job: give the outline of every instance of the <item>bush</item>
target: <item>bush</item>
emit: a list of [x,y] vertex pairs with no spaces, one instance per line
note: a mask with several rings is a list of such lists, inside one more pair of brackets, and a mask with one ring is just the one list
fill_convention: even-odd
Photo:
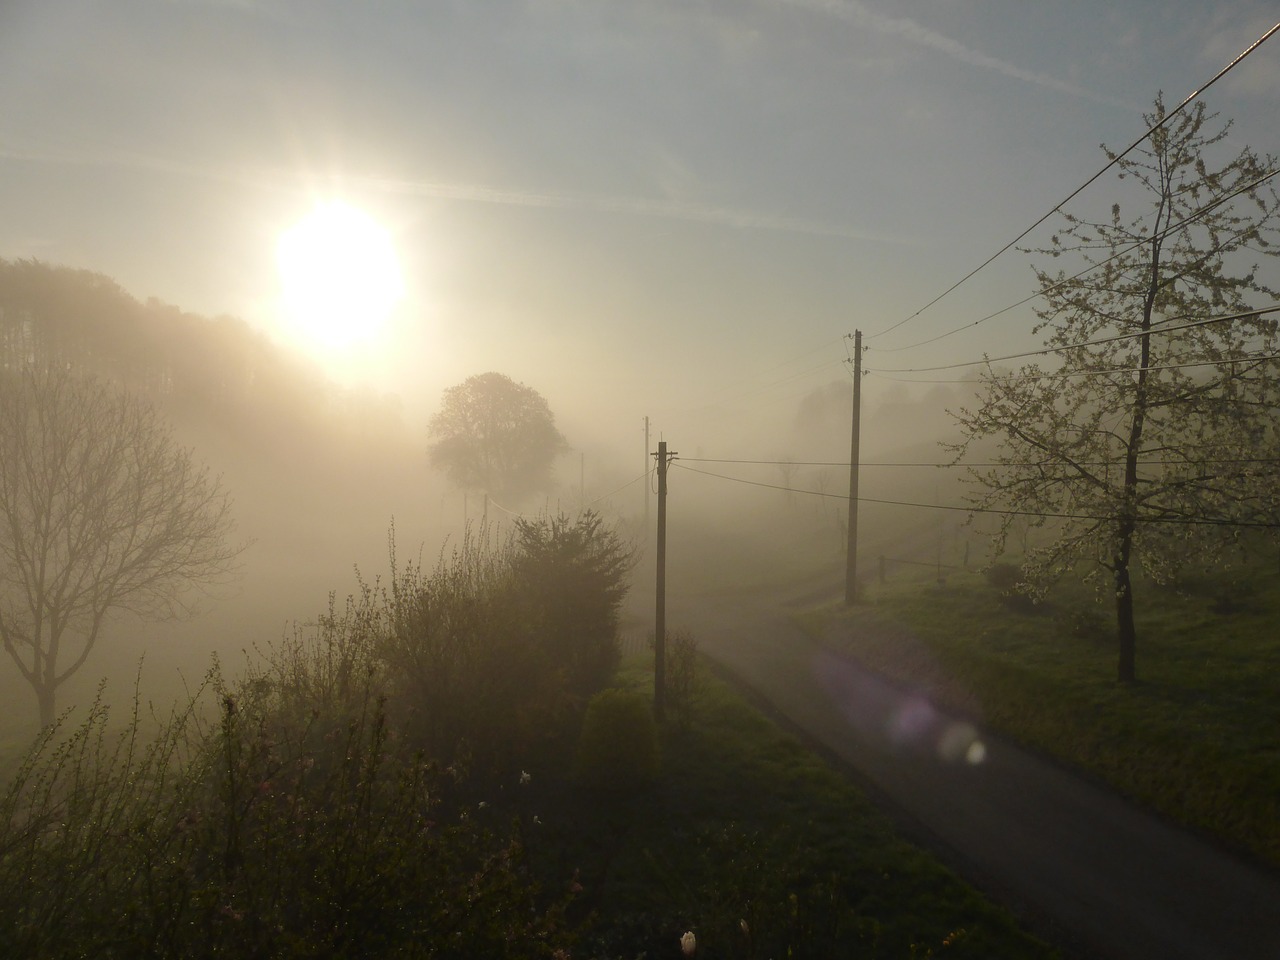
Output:
[[693,711],[701,692],[701,680],[698,669],[698,644],[696,638],[682,631],[667,634],[665,672],[666,702],[676,723],[681,730],[688,730],[692,722]]
[[617,633],[620,606],[628,588],[627,577],[635,562],[634,551],[591,510],[572,521],[564,516],[517,519],[513,568],[521,588],[527,592],[530,606],[542,644],[565,675],[569,694],[583,702],[610,681],[621,659]]
[[571,733],[586,699],[609,680],[619,661],[618,608],[625,593],[632,555],[615,533],[604,527],[598,516],[588,512],[574,522],[562,517],[517,521],[514,536],[495,541],[484,527],[440,560],[430,574],[414,563],[397,568],[393,544],[391,589],[365,590],[348,622],[360,627],[371,618],[379,621],[379,650],[393,702],[410,711],[412,733],[433,757],[448,758],[465,749],[478,763],[506,772],[528,762],[532,750]]
[[1009,610],[1017,614],[1030,616],[1038,614],[1042,615],[1048,613],[1048,607],[1023,591],[1023,570],[1011,563],[1002,562],[994,564],[985,571],[987,583],[996,590],[1001,604]]
[[988,584],[998,592],[1003,595],[1014,591],[1022,579],[1022,571],[1018,566],[1005,562],[1000,562],[991,565],[985,572],[985,578]]
[[[192,701],[146,748],[140,743],[137,714],[116,738],[107,732],[107,709],[96,704],[80,727],[65,736],[60,729],[45,732],[0,801],[0,881],[10,893],[0,901],[0,955],[33,958],[101,956],[244,956],[549,957],[571,937],[562,924],[564,898],[543,898],[531,879],[518,833],[493,829],[449,796],[459,788],[455,776],[426,761],[394,734],[372,687],[333,713],[316,708],[300,723],[293,706],[260,682],[250,691],[220,689],[215,676],[203,695],[217,694],[217,705]],[[202,725],[199,717],[215,709],[217,722]],[[294,657],[295,674],[305,667],[305,654]]]
[[621,793],[645,787],[657,778],[660,766],[657,727],[648,698],[640,693],[615,689],[600,691],[589,701],[583,722],[575,772],[577,781],[585,787],[606,792]]

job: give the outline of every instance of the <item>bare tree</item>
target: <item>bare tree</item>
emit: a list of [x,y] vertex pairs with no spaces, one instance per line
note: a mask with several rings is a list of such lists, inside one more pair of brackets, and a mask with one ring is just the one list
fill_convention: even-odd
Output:
[[1215,128],[1201,103],[1167,121],[1160,97],[1147,124],[1162,123],[1137,152],[1121,158],[1107,151],[1144,206],[1137,216],[1122,217],[1120,203],[1099,223],[1068,215],[1063,230],[1041,254],[1069,260],[1072,270],[1036,270],[1044,306],[1038,328],[1061,362],[1055,370],[1029,364],[1015,376],[986,375],[974,406],[956,413],[965,437],[957,452],[988,436],[1000,442],[996,468],[973,474],[983,490],[972,501],[981,509],[1009,510],[995,538],[998,553],[1019,523],[1018,511],[1049,534],[1027,552],[1024,584],[1034,591],[1087,560],[1116,604],[1119,680],[1135,680],[1134,570],[1141,569],[1159,583],[1189,559],[1211,563],[1245,526],[1274,524],[1280,512],[1272,462],[1278,448],[1276,424],[1280,342],[1272,309],[1277,295],[1259,266],[1280,232],[1280,200],[1268,183],[1278,164],[1245,148],[1234,156],[1221,154],[1229,124]]
[[0,642],[36,694],[42,726],[54,721],[56,689],[85,664],[112,610],[131,610],[145,616],[168,617],[190,612],[190,585],[215,582],[230,572],[243,547],[230,544],[230,503],[218,480],[197,467],[150,404],[97,382],[54,370],[29,368],[0,375]]

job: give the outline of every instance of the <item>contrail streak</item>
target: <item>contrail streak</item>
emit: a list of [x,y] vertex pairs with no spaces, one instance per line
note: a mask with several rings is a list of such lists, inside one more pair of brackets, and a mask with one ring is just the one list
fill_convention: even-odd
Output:
[[997,72],[1005,76],[1073,96],[1129,110],[1138,109],[1133,105],[1118,98],[1095,93],[1079,86],[1042,73],[1031,71],[973,49],[912,19],[888,16],[872,9],[860,0],[777,0],[782,4],[825,14],[852,24],[866,27],[884,35],[897,37],[907,42],[929,48],[968,65]]

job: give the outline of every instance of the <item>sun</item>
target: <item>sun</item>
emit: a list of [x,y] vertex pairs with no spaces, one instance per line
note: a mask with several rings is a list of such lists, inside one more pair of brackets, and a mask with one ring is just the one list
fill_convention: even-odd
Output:
[[318,202],[311,212],[280,235],[277,246],[277,259],[285,319],[292,336],[305,347],[335,352],[376,339],[405,291],[398,258],[389,232],[365,211],[341,201]]

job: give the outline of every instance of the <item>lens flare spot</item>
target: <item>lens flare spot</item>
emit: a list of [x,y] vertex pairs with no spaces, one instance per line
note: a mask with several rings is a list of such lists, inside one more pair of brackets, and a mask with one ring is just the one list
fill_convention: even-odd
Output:
[[966,753],[966,762],[973,766],[979,765],[985,761],[987,751],[984,743],[980,740],[975,740],[969,747]]

